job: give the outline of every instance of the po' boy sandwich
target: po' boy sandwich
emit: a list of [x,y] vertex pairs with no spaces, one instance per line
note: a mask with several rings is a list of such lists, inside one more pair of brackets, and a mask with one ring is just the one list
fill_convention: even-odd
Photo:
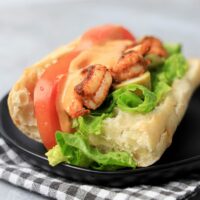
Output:
[[102,170],[114,170],[127,167],[143,167],[151,165],[157,161],[171,144],[174,133],[184,114],[191,96],[196,87],[200,84],[200,63],[198,59],[186,59],[181,52],[181,45],[164,43],[154,36],[146,36],[138,40],[125,28],[117,25],[105,25],[90,29],[73,42],[56,50],[42,60],[25,70],[21,77],[10,91],[8,99],[9,112],[14,123],[23,133],[35,140],[42,142],[47,150],[47,155],[50,165],[54,166],[62,162],[78,166]]

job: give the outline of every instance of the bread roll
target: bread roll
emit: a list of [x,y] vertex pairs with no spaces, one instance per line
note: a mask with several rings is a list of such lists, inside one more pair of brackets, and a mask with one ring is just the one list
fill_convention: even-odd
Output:
[[105,119],[103,127],[103,134],[99,135],[92,135],[90,138],[90,143],[95,146],[103,150],[115,150],[126,151],[130,153],[136,161],[138,166],[144,167],[152,164],[158,160],[162,155],[167,148],[171,144],[174,133],[184,114],[187,108],[190,98],[192,94],[196,88],[200,83],[200,60],[196,59],[189,59],[189,67],[187,72],[183,78],[179,80],[175,80],[172,86],[172,90],[168,93],[166,97],[154,110],[149,113],[145,114],[133,114],[125,112],[118,110],[117,116],[113,118],[109,118]]
[[[184,114],[191,96],[193,92],[200,83],[200,61],[197,59],[189,59],[189,67],[187,72],[181,80],[175,80],[172,86],[172,90],[168,93],[166,97],[152,112],[145,114],[133,114],[124,112],[120,110],[117,110],[117,115],[113,118],[107,118],[103,124],[103,133],[97,136],[95,135],[90,136],[90,143],[95,146],[105,151],[114,150],[126,151],[132,154],[138,165],[144,167],[152,164],[159,159],[168,146],[171,144],[173,135]],[[56,59],[70,51],[77,46],[78,40],[66,46],[59,48],[42,60],[25,70],[21,77],[10,91],[8,99],[8,105],[11,118],[17,127],[26,135],[34,140],[41,141],[37,126],[36,120],[34,116],[33,99],[33,93],[34,87],[38,79],[41,75]]]

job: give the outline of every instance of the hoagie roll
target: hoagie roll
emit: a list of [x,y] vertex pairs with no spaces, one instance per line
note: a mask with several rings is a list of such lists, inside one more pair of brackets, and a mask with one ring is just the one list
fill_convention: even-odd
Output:
[[64,162],[74,165],[102,170],[114,170],[126,167],[145,167],[153,164],[159,159],[172,142],[173,136],[187,108],[191,96],[200,83],[200,61],[196,59],[185,59],[181,52],[180,45],[163,43],[157,37],[147,36],[142,39],[138,40],[128,31],[124,27],[113,25],[106,25],[91,29],[73,42],[54,51],[43,59],[32,66],[28,67],[10,91],[8,99],[8,105],[11,118],[17,127],[27,136],[44,144],[48,151],[47,155],[50,165],[54,166],[59,163]]

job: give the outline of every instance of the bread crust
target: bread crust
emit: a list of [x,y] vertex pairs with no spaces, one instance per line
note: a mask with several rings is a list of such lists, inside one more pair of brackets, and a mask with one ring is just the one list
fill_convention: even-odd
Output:
[[113,150],[126,151],[130,153],[137,162],[137,166],[144,167],[148,166],[154,163],[159,160],[163,153],[170,145],[172,141],[173,136],[178,125],[183,117],[188,105],[190,99],[194,91],[200,83],[200,60],[196,59],[188,60],[189,64],[189,68],[187,72],[183,78],[175,80],[172,86],[172,90],[168,93],[166,97],[154,110],[149,113],[145,114],[133,114],[125,112],[118,110],[117,116],[114,118],[108,118],[104,121],[103,130],[103,134],[97,136],[93,134],[90,138],[90,143],[104,151]]
[[9,94],[8,99],[8,106],[10,115],[14,123],[17,127],[19,129],[26,135],[31,138],[38,141],[41,141],[40,135],[38,131],[36,119],[34,115],[33,96],[34,87],[35,87],[37,81],[44,71],[60,57],[65,54],[66,54],[76,47],[79,41],[79,39],[78,39],[73,42],[67,45],[61,47],[57,49],[48,55],[44,58],[33,65],[25,69],[22,75],[16,83],[12,88]]
[[[118,115],[114,118],[108,118],[104,121],[103,128],[103,134],[96,136],[90,136],[90,142],[91,144],[105,151],[112,150],[128,151],[132,154],[138,165],[143,167],[151,165],[158,160],[166,149],[168,148],[172,141],[173,135],[185,112],[191,96],[193,92],[200,83],[200,60],[196,59],[189,59],[189,68],[186,74],[181,80],[177,80],[173,83],[172,90],[167,95],[164,101],[157,106],[153,111],[145,115],[139,114],[131,114],[118,110]],[[62,55],[67,53],[77,46],[78,40],[68,45],[62,47],[56,50],[40,61],[32,66],[26,69],[20,78],[13,87],[10,92],[8,98],[8,106],[11,118],[17,127],[26,135],[34,140],[41,141],[37,126],[37,123],[34,115],[33,98],[32,96],[35,85],[38,79],[45,70]]]

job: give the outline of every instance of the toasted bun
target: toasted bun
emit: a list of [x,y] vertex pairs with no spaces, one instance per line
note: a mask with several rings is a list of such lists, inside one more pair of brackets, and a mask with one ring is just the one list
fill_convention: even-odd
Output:
[[8,106],[10,114],[11,117],[16,126],[26,135],[35,140],[40,141],[41,141],[39,132],[38,131],[36,119],[34,115],[33,98],[33,93],[35,85],[38,79],[46,69],[60,57],[65,54],[69,52],[74,48],[75,48],[78,43],[79,40],[75,40],[75,41],[71,43],[56,50],[32,66],[25,69],[25,70],[22,75],[13,87],[10,92],[8,98]]
[[200,60],[194,59],[189,59],[189,68],[185,76],[180,80],[176,80],[173,84],[172,89],[167,95],[163,102],[155,108],[152,112],[145,114],[134,114],[128,113],[118,110],[117,116],[114,118],[108,118],[104,121],[103,130],[103,134],[96,136],[91,136],[90,139],[91,144],[105,151],[111,150],[115,150],[126,151],[132,154],[138,165],[142,167],[148,166],[152,164],[158,160],[167,148],[171,144],[174,133],[185,112],[191,96],[193,92],[200,83]]
[[[105,151],[114,150],[127,151],[133,155],[139,166],[149,166],[158,160],[169,145],[171,144],[173,135],[185,112],[191,96],[193,92],[200,83],[200,60],[196,59],[189,59],[189,68],[185,76],[181,80],[177,80],[173,83],[172,90],[167,95],[163,102],[158,105],[153,111],[147,114],[134,114],[126,113],[120,110],[118,110],[115,118],[108,118],[104,121],[102,134],[97,136],[90,136],[90,142],[91,144]],[[36,120],[34,116],[33,99],[33,90],[38,79],[41,75],[56,59],[70,51],[78,45],[78,39],[75,42],[60,48],[55,51],[42,60],[25,70],[21,77],[10,91],[8,99],[8,105],[11,118],[15,124],[24,134],[37,141],[41,141],[37,126]]]

